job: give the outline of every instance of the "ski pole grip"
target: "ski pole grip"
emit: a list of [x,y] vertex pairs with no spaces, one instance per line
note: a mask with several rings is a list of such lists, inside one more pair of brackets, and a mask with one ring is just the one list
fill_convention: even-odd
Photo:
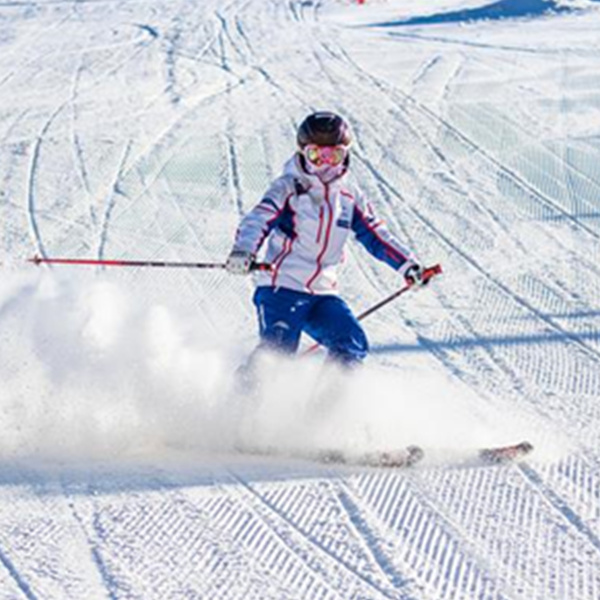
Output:
[[250,268],[251,271],[271,271],[272,269],[272,265],[267,263],[253,263]]
[[422,279],[424,283],[426,283],[435,276],[442,273],[442,268],[441,264],[435,264],[434,266],[428,267],[423,270]]

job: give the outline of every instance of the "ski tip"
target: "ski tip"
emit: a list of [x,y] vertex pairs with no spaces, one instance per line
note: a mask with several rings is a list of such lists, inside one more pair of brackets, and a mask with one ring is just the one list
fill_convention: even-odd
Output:
[[523,453],[528,454],[533,451],[534,447],[530,442],[526,441],[519,443],[518,445],[520,448]]
[[482,460],[488,463],[500,463],[514,461],[524,457],[532,452],[534,448],[533,444],[528,441],[524,441],[517,444],[492,448],[488,448],[480,450],[479,455]]
[[416,445],[412,445],[407,447],[407,455],[406,466],[412,466],[419,462],[424,458],[425,454],[424,449]]

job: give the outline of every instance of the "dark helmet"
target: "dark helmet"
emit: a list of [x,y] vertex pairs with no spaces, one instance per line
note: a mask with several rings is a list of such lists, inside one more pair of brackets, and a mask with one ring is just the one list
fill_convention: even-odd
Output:
[[309,144],[313,144],[321,146],[349,145],[351,141],[351,136],[349,124],[341,117],[331,112],[317,112],[310,115],[303,121],[298,130],[297,135],[297,142],[299,147],[302,148]]

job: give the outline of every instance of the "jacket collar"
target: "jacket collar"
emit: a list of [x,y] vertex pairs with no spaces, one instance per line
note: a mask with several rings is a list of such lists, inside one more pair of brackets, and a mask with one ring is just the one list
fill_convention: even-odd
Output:
[[307,172],[303,167],[301,155],[297,153],[286,162],[284,169],[284,175],[292,176],[302,189],[311,196],[312,199],[317,202],[322,202],[325,196],[326,188],[329,188],[329,193],[338,191],[342,186],[342,182],[348,170],[344,169],[341,174],[332,181],[326,184],[321,181],[318,176]]

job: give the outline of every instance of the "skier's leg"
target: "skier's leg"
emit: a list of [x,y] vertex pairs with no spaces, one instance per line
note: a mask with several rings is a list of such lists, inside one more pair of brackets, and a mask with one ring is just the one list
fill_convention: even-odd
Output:
[[260,405],[261,395],[260,365],[267,353],[292,354],[297,350],[303,326],[312,296],[285,289],[269,287],[258,287],[255,293],[253,300],[257,310],[259,327],[260,343],[243,364],[236,370],[233,396],[240,425],[238,429],[238,443],[242,446],[252,437],[256,413]]
[[301,334],[306,318],[312,304],[312,299],[311,295],[282,288],[264,287],[258,287],[253,298],[258,314],[260,342],[259,347],[288,354],[294,354],[298,347]]
[[334,414],[334,410],[338,404],[347,394],[351,380],[347,371],[361,363],[368,351],[368,344],[366,336],[362,328],[346,303],[337,296],[320,296],[315,302],[308,316],[305,331],[318,342],[329,350],[328,362],[333,364],[327,365],[320,377],[308,408],[308,419],[325,424]]
[[340,297],[328,295],[316,298],[306,320],[305,331],[318,342],[328,349],[330,359],[344,366],[353,366],[359,364],[366,356],[369,350],[367,337],[362,327],[346,303]]
[[256,367],[260,357],[266,352],[276,352],[286,354],[293,354],[298,347],[303,325],[312,302],[311,295],[281,288],[265,287],[257,288],[253,300],[257,310],[259,329],[260,343],[237,372],[237,376],[241,383],[243,388],[251,390],[256,382]]

